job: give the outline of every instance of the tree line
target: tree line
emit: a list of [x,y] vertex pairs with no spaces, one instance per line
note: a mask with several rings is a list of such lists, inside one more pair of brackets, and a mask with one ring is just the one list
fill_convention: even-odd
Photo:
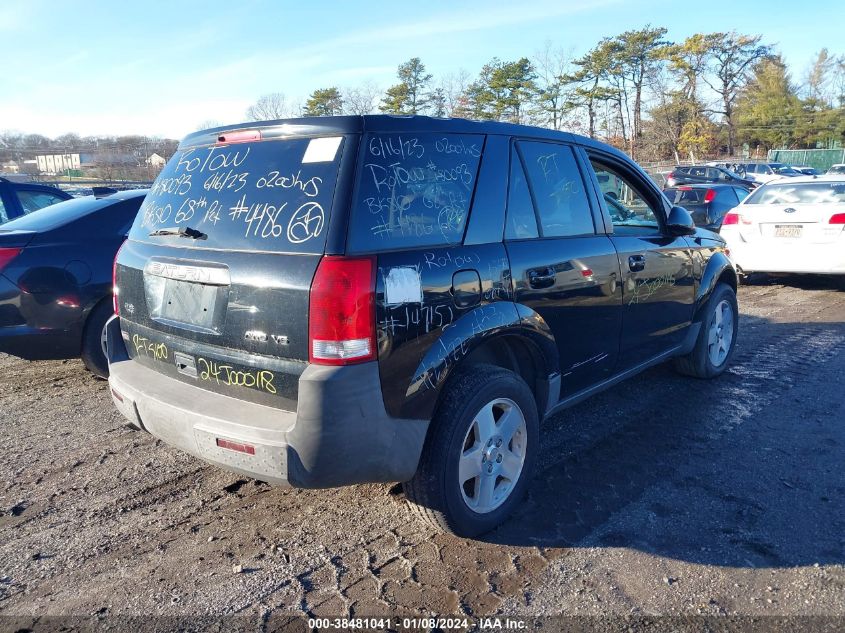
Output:
[[746,149],[831,147],[845,142],[845,56],[821,49],[808,69],[796,79],[780,54],[759,35],[745,35],[733,31],[691,35],[679,43],[668,40],[666,29],[649,25],[603,39],[580,57],[550,43],[532,56],[511,60],[491,59],[474,77],[461,68],[436,79],[418,56],[398,65],[396,82],[383,91],[370,82],[350,88],[331,86],[315,89],[303,103],[290,103],[283,93],[265,94],[245,112],[250,121],[300,116],[358,115],[374,113],[415,114],[513,122],[581,133],[614,144],[639,160],[692,159],[720,154],[735,155]]

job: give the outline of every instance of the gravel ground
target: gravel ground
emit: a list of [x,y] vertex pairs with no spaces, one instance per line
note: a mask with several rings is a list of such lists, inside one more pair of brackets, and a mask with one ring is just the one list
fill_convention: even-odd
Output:
[[0,615],[244,615],[253,618],[302,613],[319,616],[411,614],[468,615],[638,614],[845,615],[845,397],[845,291],[829,281],[806,278],[764,282],[740,288],[741,334],[733,368],[716,382],[680,378],[667,366],[658,367],[545,422],[541,466],[528,498],[511,521],[482,540],[462,540],[435,534],[415,520],[394,488],[372,485],[325,491],[283,490],[221,472],[125,426],[109,400],[106,383],[92,379],[77,361],[29,363],[0,354]]

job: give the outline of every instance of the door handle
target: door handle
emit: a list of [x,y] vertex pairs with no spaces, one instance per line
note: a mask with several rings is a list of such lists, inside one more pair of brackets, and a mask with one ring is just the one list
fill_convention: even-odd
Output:
[[645,255],[631,255],[628,259],[629,270],[633,272],[638,272],[644,270],[645,266]]
[[537,289],[548,288],[555,284],[556,277],[553,269],[547,267],[543,269],[537,269],[529,270],[528,273],[529,285],[533,288]]

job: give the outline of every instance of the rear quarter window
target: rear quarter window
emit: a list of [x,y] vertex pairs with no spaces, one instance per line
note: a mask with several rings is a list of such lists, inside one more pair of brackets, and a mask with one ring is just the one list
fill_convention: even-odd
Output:
[[349,228],[349,251],[366,252],[458,244],[462,240],[475,188],[484,142],[484,135],[372,133],[364,137],[358,169],[358,179]]

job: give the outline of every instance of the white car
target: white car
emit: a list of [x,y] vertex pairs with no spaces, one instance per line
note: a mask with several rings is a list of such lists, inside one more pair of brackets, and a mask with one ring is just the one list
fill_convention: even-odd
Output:
[[841,164],[835,164],[830,167],[826,173],[829,175],[845,175],[845,164],[839,163]]
[[787,164],[781,163],[740,163],[737,167],[739,174],[744,178],[751,181],[762,184],[787,177],[797,177],[802,175]]
[[742,273],[763,272],[845,274],[845,176],[822,176],[818,177],[796,177],[772,182],[761,186],[724,217],[720,234],[726,241],[734,264]]

